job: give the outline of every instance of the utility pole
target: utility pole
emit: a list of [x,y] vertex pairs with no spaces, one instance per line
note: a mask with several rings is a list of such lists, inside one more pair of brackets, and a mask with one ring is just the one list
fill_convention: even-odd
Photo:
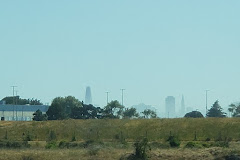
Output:
[[17,90],[15,91],[16,95],[15,103],[16,107],[16,120],[18,119],[17,116],[18,118],[17,113],[17,107],[18,109],[17,105],[17,101],[18,91]]
[[11,86],[13,89],[13,121],[14,119],[14,98],[15,88],[18,86]]
[[120,89],[122,92],[122,107],[124,103],[123,104],[124,100],[123,102],[124,94],[124,90],[127,90],[125,89]]
[[211,90],[206,90],[206,116],[207,118],[208,105],[208,92]]
[[108,104],[108,97],[110,92],[107,91],[106,93],[107,95],[107,106]]

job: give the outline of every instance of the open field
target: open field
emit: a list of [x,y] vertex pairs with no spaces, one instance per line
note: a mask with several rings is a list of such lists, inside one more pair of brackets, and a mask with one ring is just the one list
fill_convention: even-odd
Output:
[[[88,149],[54,149],[50,150],[42,149],[20,149],[22,150],[4,149],[0,150],[0,160],[122,160],[126,160],[126,157],[132,153],[134,153],[132,149],[105,148],[104,148],[96,152],[97,153],[92,153],[92,151]],[[180,148],[178,149],[153,149],[149,154],[149,160],[186,160],[184,159],[191,160],[199,160],[197,159],[206,160],[215,160],[213,159],[221,160],[225,160],[226,155],[240,153],[240,149],[224,148],[216,148],[194,149],[188,149]]]
[[217,118],[187,119],[181,118],[183,119],[145,119],[129,120],[125,119],[121,120],[118,119],[114,120],[109,119],[103,120],[70,120],[56,121],[34,122],[0,122],[0,139],[4,137],[7,133],[8,139],[17,141],[21,141],[23,139],[23,135],[30,134],[33,141],[45,141],[48,139],[50,131],[54,131],[56,134],[57,140],[61,140],[70,141],[73,135],[75,135],[77,141],[83,141],[91,139],[98,140],[106,141],[110,141],[114,140],[117,136],[121,136],[128,141],[134,141],[140,137],[147,136],[150,141],[160,141],[165,140],[170,134],[177,136],[182,141],[190,141],[194,139],[196,134],[197,140],[204,141],[208,138],[215,140],[221,138],[229,138],[233,140],[240,140],[240,118]]
[[[240,154],[240,124],[240,118],[228,118],[186,119],[145,119],[127,120],[129,119],[117,120],[106,119],[100,120],[70,120],[56,121],[34,122],[0,122],[0,159],[36,160],[63,160],[67,159],[76,160],[115,160],[126,160],[135,150],[133,146],[134,142],[144,137],[148,138],[151,150],[148,154],[150,160],[165,159],[173,160],[176,159],[214,159],[223,160],[228,155]],[[182,142],[179,148],[171,148],[166,140],[172,134]],[[188,142],[192,142],[197,146],[190,148],[185,146]],[[50,134],[54,132],[54,136]],[[227,145],[224,144],[227,140]],[[62,147],[59,145],[62,143]],[[74,141],[72,142],[74,136]]]

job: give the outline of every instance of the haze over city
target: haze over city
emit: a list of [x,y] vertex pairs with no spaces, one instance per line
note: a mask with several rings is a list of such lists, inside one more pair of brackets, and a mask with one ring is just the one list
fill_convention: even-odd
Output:
[[239,84],[240,78],[239,70],[240,48],[240,32],[239,9],[240,1],[236,0],[228,1],[219,0],[205,1],[164,1],[154,0],[150,2],[135,0],[129,1],[125,0],[120,2],[107,0],[99,1],[80,1],[76,0],[68,1],[47,0],[35,1],[26,0],[22,1],[0,1],[0,46],[1,64],[0,97],[11,96],[12,92],[11,86],[16,85],[20,96],[26,98],[38,98],[44,103],[50,103],[55,97],[72,95],[79,99],[84,100],[86,87],[91,86],[93,104],[103,107],[106,103],[106,91],[110,91],[108,99],[121,101],[121,89],[124,88],[124,106],[129,107],[141,103],[155,106],[160,111],[165,112],[165,98],[173,95],[176,99],[176,109],[179,110],[182,96],[184,94],[186,107],[205,111],[205,90],[209,89],[208,104],[209,108],[217,99],[223,108],[227,108],[229,104],[240,101],[239,92],[240,88]]

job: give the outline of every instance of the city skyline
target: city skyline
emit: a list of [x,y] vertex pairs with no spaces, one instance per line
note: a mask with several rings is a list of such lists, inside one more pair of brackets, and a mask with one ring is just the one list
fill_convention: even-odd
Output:
[[25,98],[38,98],[44,103],[50,103],[55,97],[72,95],[84,102],[86,86],[91,86],[94,97],[94,103],[104,107],[106,103],[106,91],[110,92],[109,100],[118,100],[121,104],[122,94],[120,89],[124,88],[124,106],[130,106],[141,103],[149,104],[163,111],[165,107],[165,97],[169,95],[176,97],[176,111],[181,105],[181,98],[184,93],[187,108],[200,109],[205,115],[205,90],[211,90],[208,94],[208,109],[218,99],[220,104],[225,109],[232,103],[240,101],[239,92],[240,88],[238,84],[240,80],[239,68],[240,50],[240,21],[238,20],[240,1],[205,0],[201,1],[162,1],[154,0],[150,2],[133,0],[120,2],[107,0],[94,2],[73,0],[71,2],[52,0],[32,1],[27,0],[23,1],[0,1],[0,39],[1,75],[0,86],[1,90],[0,97],[11,96],[12,92],[11,86],[17,86],[18,95]]

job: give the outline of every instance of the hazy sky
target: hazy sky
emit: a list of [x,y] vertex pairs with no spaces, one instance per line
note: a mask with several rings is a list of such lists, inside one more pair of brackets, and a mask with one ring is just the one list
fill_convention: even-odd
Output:
[[105,91],[110,91],[110,99],[121,100],[121,88],[125,88],[125,105],[130,106],[141,102],[157,106],[160,111],[164,111],[164,97],[171,95],[176,97],[177,107],[179,107],[182,93],[184,94],[186,106],[201,109],[205,109],[205,90],[210,88],[209,97],[209,106],[218,99],[223,108],[233,102],[240,101],[240,60],[240,0],[203,0],[199,1],[185,0],[123,0],[119,1],[105,0],[0,0],[0,67],[1,71],[0,84],[0,98],[12,95],[11,85],[17,85],[18,94],[23,98],[39,98],[45,103],[51,103],[52,99],[58,96],[72,95],[79,99],[84,100],[86,86],[91,86],[94,104],[102,106],[106,104],[106,96]]

